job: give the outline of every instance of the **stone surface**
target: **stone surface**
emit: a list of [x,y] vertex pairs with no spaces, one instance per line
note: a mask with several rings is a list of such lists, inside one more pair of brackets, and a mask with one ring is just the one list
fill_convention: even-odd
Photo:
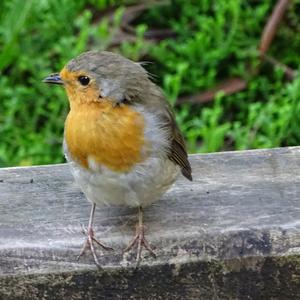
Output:
[[89,253],[77,262],[76,258],[84,241],[81,231],[82,224],[87,224],[90,205],[76,186],[66,164],[36,167],[0,169],[0,299],[128,299],[261,299],[300,299],[300,147],[222,153],[190,156],[194,180],[191,184],[182,177],[161,200],[145,210],[145,218],[148,240],[158,254],[156,260],[146,253],[139,269],[135,269],[135,253],[122,254],[122,250],[133,236],[135,223],[137,218],[135,210],[118,207],[100,207],[96,210],[95,227],[98,238],[116,250],[107,253],[98,248],[98,255],[103,268],[97,269]]

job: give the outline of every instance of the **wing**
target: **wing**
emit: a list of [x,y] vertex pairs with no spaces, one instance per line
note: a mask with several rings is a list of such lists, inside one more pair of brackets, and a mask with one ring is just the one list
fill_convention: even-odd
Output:
[[168,154],[168,158],[176,164],[180,166],[182,174],[188,179],[192,182],[192,170],[189,162],[184,139],[176,123],[174,114],[173,113],[172,108],[167,104],[165,108],[166,115],[168,118],[167,123],[168,121],[168,127],[171,128],[170,139],[171,143],[171,147]]
[[134,86],[142,86],[138,89],[134,88],[127,88],[125,99],[130,103],[142,103],[147,106],[148,110],[155,114],[159,113],[163,126],[167,126],[166,127],[170,133],[169,138],[171,145],[169,150],[168,157],[171,161],[180,166],[182,174],[188,179],[192,181],[192,172],[191,167],[189,162],[185,144],[183,137],[176,123],[176,122],[172,107],[170,105],[167,101],[160,88],[150,81],[145,82],[148,84],[145,87],[141,85],[143,81],[138,81],[140,82]]
[[192,181],[192,170],[189,162],[188,159],[184,141],[182,136],[178,128],[176,128],[174,132],[174,135],[171,142],[171,147],[170,152],[168,155],[169,159],[177,164],[181,167],[181,171],[184,176],[191,181]]

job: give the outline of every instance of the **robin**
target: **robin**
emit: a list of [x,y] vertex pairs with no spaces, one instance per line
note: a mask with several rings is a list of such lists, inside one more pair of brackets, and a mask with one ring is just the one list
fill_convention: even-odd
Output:
[[79,257],[84,253],[87,248],[91,250],[95,263],[99,265],[95,250],[95,243],[106,249],[112,249],[96,239],[93,228],[93,218],[96,205],[121,205],[138,208],[138,220],[135,237],[124,251],[128,251],[137,246],[136,263],[140,263],[142,247],[144,247],[155,257],[154,253],[146,239],[143,221],[143,208],[158,200],[169,188],[177,178],[180,171],[188,180],[192,180],[191,168],[187,155],[184,139],[176,123],[173,113],[160,88],[151,81],[147,72],[141,65],[114,53],[89,51],[82,54],[68,62],[61,72],[53,74],[45,78],[42,82],[63,85],[68,95],[70,110],[65,122],[64,139],[64,152],[67,160],[70,164],[76,182],[92,205],[88,226],[86,232],[87,238]]

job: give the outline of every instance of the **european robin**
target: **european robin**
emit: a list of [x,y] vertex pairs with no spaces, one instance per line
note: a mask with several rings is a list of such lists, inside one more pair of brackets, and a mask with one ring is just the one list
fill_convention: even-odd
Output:
[[145,237],[145,232],[143,222],[143,208],[158,200],[174,182],[180,172],[188,179],[192,180],[191,169],[183,137],[176,123],[173,113],[160,88],[151,81],[147,72],[141,65],[114,53],[104,51],[100,52],[88,51],[69,61],[60,73],[51,74],[42,81],[46,83],[59,84],[64,86],[69,100],[70,110],[65,122],[64,139],[64,152],[67,160],[70,164],[75,180],[92,205],[87,231],[87,238],[79,257],[90,247],[96,265],[100,265],[95,252],[95,243],[106,249],[110,249],[95,238],[93,227],[93,218],[96,205],[122,205],[138,208],[138,221],[135,235],[125,251],[137,246],[137,253],[136,260],[138,265],[141,258],[142,247],[146,248],[154,257],[155,255]]

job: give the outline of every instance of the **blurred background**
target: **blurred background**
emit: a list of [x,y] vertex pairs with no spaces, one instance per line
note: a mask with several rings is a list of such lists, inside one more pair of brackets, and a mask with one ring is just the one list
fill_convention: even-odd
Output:
[[0,5],[0,137],[0,167],[9,166],[43,164],[63,162],[62,147],[63,125],[68,109],[67,99],[62,87],[48,86],[40,82],[44,77],[61,69],[65,63],[85,50],[106,50],[118,52],[135,61],[144,61],[146,69],[153,74],[154,81],[162,87],[168,99],[175,109],[179,125],[185,136],[190,153],[235,150],[300,145],[300,79],[298,73],[300,62],[300,1],[249,0],[145,1],[81,0],[74,1],[64,0],[1,0]]

